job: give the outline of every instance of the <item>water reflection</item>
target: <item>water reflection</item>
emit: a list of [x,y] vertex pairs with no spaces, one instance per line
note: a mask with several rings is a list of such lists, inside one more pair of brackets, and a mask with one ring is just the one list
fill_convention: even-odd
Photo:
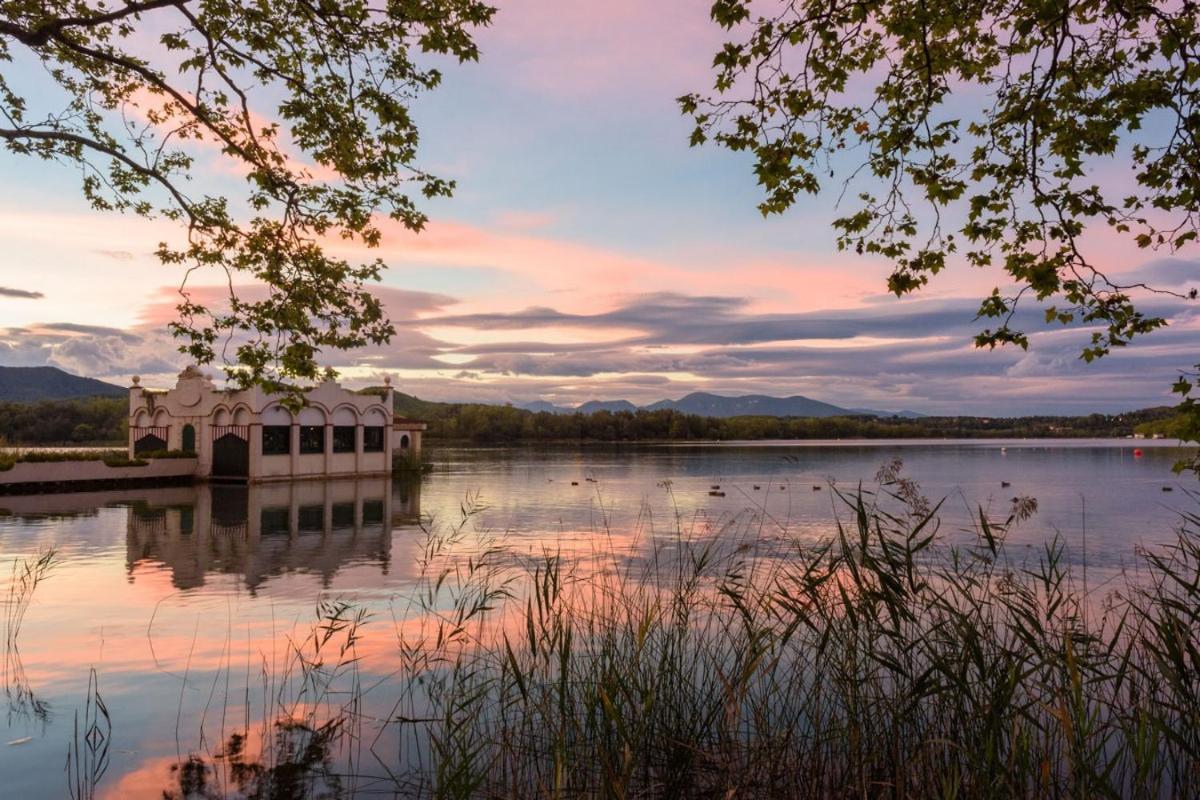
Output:
[[135,581],[140,568],[150,564],[168,567],[174,587],[187,590],[203,586],[208,574],[238,575],[252,593],[271,577],[289,573],[319,574],[323,586],[328,588],[335,574],[350,563],[377,563],[386,575],[390,566],[392,526],[414,524],[420,517],[420,483],[394,490],[391,480],[308,482],[238,486],[203,486],[164,490],[128,506],[125,566]]
[[[1000,514],[1015,494],[1036,496],[1040,512],[1010,537],[1022,558],[1058,534],[1069,544],[1068,561],[1087,563],[1095,585],[1098,567],[1131,564],[1135,545],[1160,541],[1178,521],[1174,507],[1194,503],[1185,491],[1164,494],[1175,454],[1148,449],[1136,459],[1124,444],[1085,447],[988,443],[896,446],[814,448],[675,448],[446,451],[422,486],[374,480],[230,487],[183,487],[0,498],[0,569],[56,547],[62,563],[34,596],[29,618],[3,679],[10,711],[0,749],[0,797],[63,798],[62,768],[77,713],[85,720],[93,666],[113,725],[112,762],[96,793],[100,798],[353,796],[388,785],[393,771],[428,762],[427,742],[415,741],[414,727],[394,725],[396,703],[415,720],[426,697],[396,678],[412,652],[399,644],[437,640],[440,620],[413,603],[424,576],[457,578],[458,555],[477,556],[485,546],[503,549],[484,560],[496,568],[537,563],[547,553],[558,555],[579,574],[677,574],[698,545],[714,539],[713,557],[765,554],[792,538],[817,541],[828,537],[840,505],[826,478],[847,489],[872,480],[882,462],[900,451],[908,473],[934,501],[946,497],[943,529],[953,536],[977,518],[976,502]],[[338,627],[326,613],[314,623],[313,605],[337,601],[370,614],[347,656],[347,672],[333,684],[295,661],[330,666],[342,646],[324,645],[317,654],[308,635]],[[480,502],[464,536],[425,569],[431,553],[417,524],[421,516],[443,534],[456,524],[469,494]],[[457,607],[446,600],[438,611],[450,618]]]
[[240,733],[230,735],[221,752],[211,761],[196,755],[190,755],[180,764],[170,765],[171,785],[161,793],[163,800],[221,800],[232,795],[248,798],[273,798],[277,800],[301,800],[305,798],[339,798],[345,796],[342,780],[332,767],[331,745],[338,734],[337,726],[324,726],[314,730],[301,723],[276,723],[275,761],[267,763],[247,755],[248,737]]

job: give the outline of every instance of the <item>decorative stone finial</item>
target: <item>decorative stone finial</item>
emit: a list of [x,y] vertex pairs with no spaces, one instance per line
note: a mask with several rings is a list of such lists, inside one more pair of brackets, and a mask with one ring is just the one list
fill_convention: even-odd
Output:
[[132,383],[135,387],[140,385],[140,380],[141,380],[140,376],[136,375],[132,377]]
[[390,375],[385,375],[383,378],[383,382],[385,386],[390,387],[391,383],[392,383],[392,379]]

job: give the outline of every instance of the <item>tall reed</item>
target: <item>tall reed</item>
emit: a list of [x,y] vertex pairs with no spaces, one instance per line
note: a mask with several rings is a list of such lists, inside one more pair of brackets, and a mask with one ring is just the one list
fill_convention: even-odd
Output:
[[10,724],[16,717],[33,717],[44,722],[48,718],[50,709],[48,704],[36,696],[26,676],[20,653],[18,638],[27,613],[37,588],[59,563],[56,551],[52,547],[34,556],[13,561],[5,604],[3,661],[0,667],[0,677],[6,697]]
[[765,533],[756,521],[735,517],[708,531],[677,524],[663,535],[648,526],[635,546],[572,559],[554,551],[523,561],[488,538],[457,558],[473,508],[465,505],[462,523],[447,532],[427,531],[420,586],[412,605],[397,612],[397,632],[406,661],[404,698],[391,719],[406,732],[396,759],[408,768],[405,792],[442,798],[499,797],[716,797],[845,798],[1194,797],[1200,786],[1200,515],[1187,515],[1168,546],[1141,552],[1141,574],[1119,576],[1101,593],[1087,591],[1058,538],[1032,554],[1006,546],[1007,533],[1036,507],[1021,497],[1001,519],[979,512],[972,540],[960,545],[938,528],[938,510],[889,473],[880,492],[837,492],[843,510],[834,535],[820,543]]
[[[312,624],[287,637],[283,653],[258,651],[258,675],[251,679],[249,662],[240,695],[230,689],[234,665],[227,655],[216,673],[202,712],[189,716],[186,725],[198,724],[195,744],[183,749],[161,796],[165,800],[216,800],[220,798],[331,798],[354,796],[361,769],[362,688],[358,671],[356,649],[367,612],[338,599],[321,599]],[[207,728],[211,717],[218,727],[214,743]],[[176,728],[184,730],[182,701]],[[234,723],[240,701],[242,716],[240,724]],[[184,690],[192,678],[184,674]]]

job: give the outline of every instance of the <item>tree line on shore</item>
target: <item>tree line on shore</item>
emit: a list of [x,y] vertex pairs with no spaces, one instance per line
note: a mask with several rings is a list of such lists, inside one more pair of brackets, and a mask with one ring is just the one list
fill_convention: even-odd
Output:
[[109,444],[126,441],[127,432],[128,400],[123,397],[92,397],[90,398],[25,402],[0,402],[0,443],[23,445],[72,445]]
[[397,393],[397,412],[426,420],[429,440],[466,441],[482,444],[577,441],[604,442],[869,438],[1098,437],[1129,436],[1142,427],[1171,418],[1174,412],[1168,408],[1154,408],[1114,415],[998,417],[953,416],[916,418],[851,416],[817,418],[748,416],[720,418],[688,414],[669,409],[565,414],[535,412],[505,405],[432,403]]
[[[567,414],[528,411],[511,406],[425,402],[399,394],[396,412],[426,420],[428,439],[486,444],[510,444],[524,442],[614,442],[856,438],[1089,437],[1127,436],[1137,431],[1171,433],[1172,409],[1156,408],[1114,415],[1100,414],[1072,417],[1039,416],[987,418],[967,416],[914,418],[854,416],[818,418],[749,416],[726,418],[705,417],[668,409]],[[123,443],[127,434],[127,401],[123,398],[88,398],[68,400],[0,403],[0,440],[16,445],[78,445]]]

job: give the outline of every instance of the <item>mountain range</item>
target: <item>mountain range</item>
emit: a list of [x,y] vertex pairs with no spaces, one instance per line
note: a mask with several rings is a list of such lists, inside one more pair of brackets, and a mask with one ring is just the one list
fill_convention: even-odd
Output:
[[91,378],[80,377],[51,366],[29,367],[16,367],[0,366],[0,401],[17,402],[28,402],[44,400],[57,400],[99,396],[114,397],[127,395],[128,389]]
[[861,408],[848,409],[799,395],[787,397],[775,397],[764,395],[725,396],[702,392],[694,392],[676,400],[666,399],[640,407],[627,400],[600,401],[595,399],[575,407],[557,406],[542,400],[517,405],[531,411],[561,414],[629,411],[670,409],[689,414],[712,417],[762,416],[783,417],[827,417],[857,415],[888,417],[918,418],[925,415],[910,410],[884,411]]

